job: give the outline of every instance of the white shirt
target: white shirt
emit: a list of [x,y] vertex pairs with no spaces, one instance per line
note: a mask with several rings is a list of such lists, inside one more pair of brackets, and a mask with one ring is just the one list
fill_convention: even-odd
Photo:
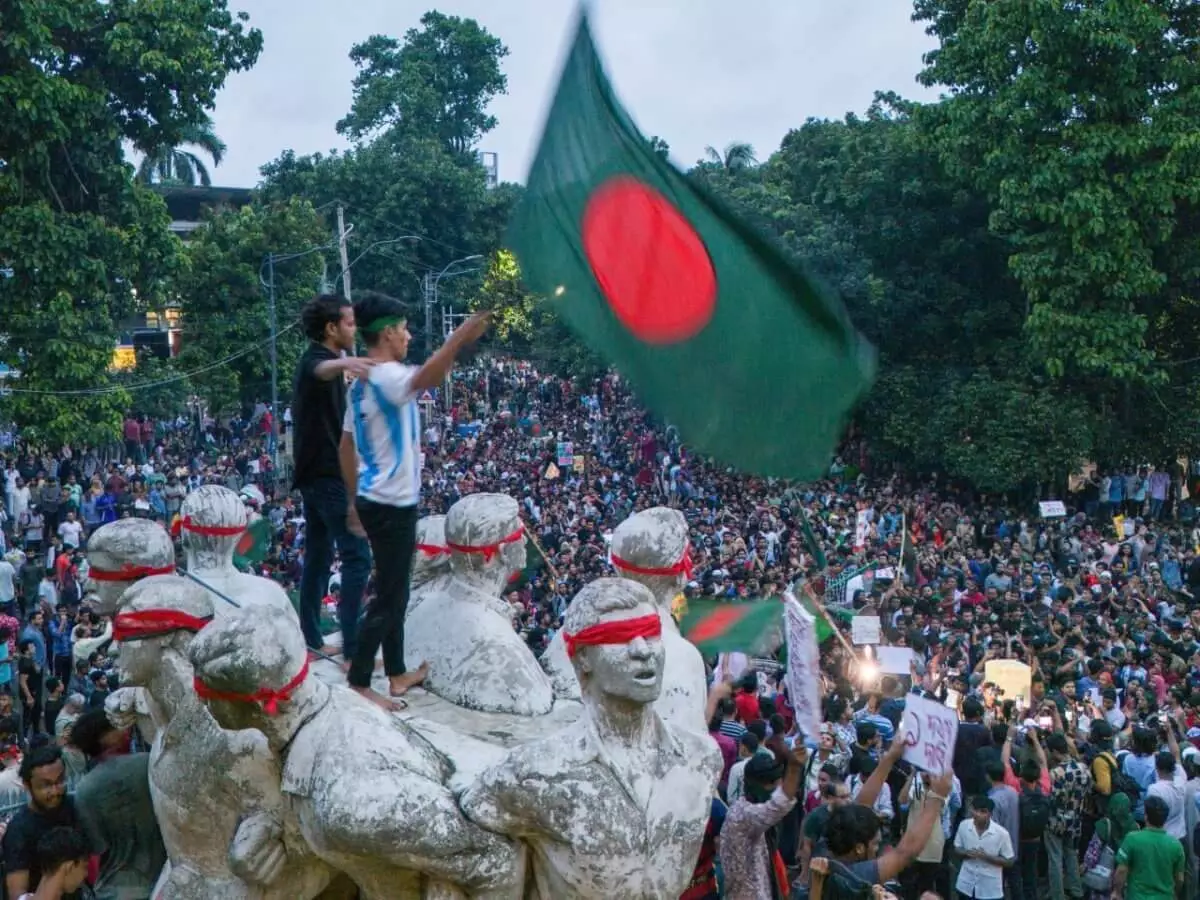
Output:
[[1164,832],[1177,839],[1182,840],[1187,836],[1185,799],[1186,783],[1186,775],[1182,767],[1177,764],[1171,781],[1156,780],[1147,790],[1146,797],[1158,796],[1168,805],[1168,816],[1164,825]]
[[6,604],[13,601],[15,594],[15,570],[11,563],[0,557],[0,604]]
[[[1007,830],[992,819],[983,833],[979,833],[972,817],[968,816],[959,826],[954,841],[955,849],[960,853],[977,849],[990,856],[1011,860],[1015,858],[1010,836]],[[956,884],[956,890],[979,900],[1001,900],[1004,896],[1002,868],[985,861],[976,859],[965,859],[962,865]]]
[[395,362],[374,366],[366,379],[358,378],[350,388],[343,430],[353,436],[357,453],[358,496],[382,504],[399,507],[415,506],[419,500],[421,461],[419,416],[412,382],[418,368]]
[[82,525],[77,521],[64,521],[59,525],[58,534],[62,540],[65,547],[78,549],[82,534]]

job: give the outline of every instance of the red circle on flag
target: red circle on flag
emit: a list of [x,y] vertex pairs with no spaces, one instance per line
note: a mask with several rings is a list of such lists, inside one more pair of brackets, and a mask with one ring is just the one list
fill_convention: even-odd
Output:
[[714,266],[702,239],[680,211],[662,193],[630,176],[616,176],[599,187],[589,199],[582,220],[583,247],[593,273],[617,319],[637,338],[651,344],[670,344],[692,338],[711,321],[716,306],[717,284]]

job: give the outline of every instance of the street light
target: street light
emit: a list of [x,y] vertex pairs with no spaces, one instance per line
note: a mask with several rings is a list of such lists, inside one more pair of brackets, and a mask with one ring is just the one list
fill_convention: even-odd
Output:
[[[457,265],[483,259],[483,255],[476,254],[454,260],[449,263],[435,276],[431,278],[427,272],[423,288],[425,300],[425,334],[426,354],[427,358],[432,355],[432,310],[434,305],[438,304],[437,290],[440,279],[448,273],[450,269]],[[463,274],[460,272],[456,272],[452,275]]]

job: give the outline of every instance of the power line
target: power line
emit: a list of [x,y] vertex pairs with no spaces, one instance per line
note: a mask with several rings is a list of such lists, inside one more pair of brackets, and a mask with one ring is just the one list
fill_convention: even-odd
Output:
[[[126,386],[114,385],[102,388],[66,390],[59,391],[15,388],[5,388],[5,393],[32,395],[55,396],[89,396],[104,395],[122,392],[131,393],[181,381],[221,367],[233,361],[256,351],[271,341],[269,337],[243,350],[228,356],[218,361],[191,371],[156,380]],[[282,329],[277,333],[276,338],[298,327],[300,323],[296,322]]]

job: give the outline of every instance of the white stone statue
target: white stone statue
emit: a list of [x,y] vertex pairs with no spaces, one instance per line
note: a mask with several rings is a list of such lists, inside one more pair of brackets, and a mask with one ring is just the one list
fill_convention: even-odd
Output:
[[524,532],[516,501],[503,494],[479,493],[466,496],[452,506],[445,520],[445,539],[449,552],[450,575],[428,585],[427,597],[406,616],[404,642],[407,661],[427,661],[430,670],[422,687],[456,705],[480,711],[532,716],[548,713],[553,705],[553,691],[549,679],[526,644],[514,630],[508,608],[500,596],[511,575],[525,568]]
[[521,838],[530,845],[534,884],[532,897],[541,900],[597,900],[601,898],[637,898],[641,900],[676,900],[690,883],[709,817],[712,792],[721,771],[721,753],[709,737],[662,721],[653,707],[662,685],[665,650],[654,596],[644,587],[626,579],[603,578],[586,585],[569,605],[564,624],[568,649],[581,689],[584,712],[578,721],[559,732],[511,750],[504,761],[487,770],[459,799],[464,813],[483,827]]
[[[273,581],[238,571],[233,563],[236,548],[248,525],[247,510],[239,496],[227,488],[216,485],[205,485],[188,494],[181,506],[178,525],[185,557],[187,571],[240,605],[266,605],[298,625],[298,614],[284,590]],[[217,615],[224,611],[218,605]]]
[[123,592],[136,581],[149,576],[174,574],[176,570],[174,545],[171,536],[163,527],[147,519],[126,518],[101,526],[88,538],[87,553],[90,564],[88,577],[96,609],[101,615],[110,616],[116,608]]
[[[309,900],[334,882],[337,872],[312,855],[297,834],[289,847],[280,828],[272,829],[270,823],[282,822],[284,800],[279,788],[279,766],[263,734],[254,730],[227,731],[220,728],[193,691],[194,674],[186,653],[196,634],[214,619],[215,604],[223,603],[197,584],[174,575],[150,577],[129,588],[122,597],[114,622],[123,685],[140,688],[158,729],[151,748],[149,772],[152,801],[170,861],[154,895],[159,900],[250,900]],[[275,838],[276,856],[260,867],[262,884],[247,876],[256,868],[231,851],[241,827],[243,837],[265,831]]]
[[190,653],[198,692],[220,724],[229,729],[255,728],[263,732],[282,763],[282,790],[287,797],[284,831],[297,830],[315,854],[358,884],[363,900],[406,900],[423,896],[454,897],[459,887],[473,898],[519,898],[523,876],[518,846],[465,820],[445,783],[451,774],[449,762],[412,729],[350,690],[326,685],[308,672],[307,650],[299,627],[258,607],[210,624],[192,642]]
[[417,524],[417,534],[410,580],[410,597],[408,609],[409,614],[429,597],[434,582],[449,574],[449,550],[445,544],[445,515],[432,515],[420,519]]
[[[672,603],[692,574],[687,520],[679,511],[664,507],[656,507],[632,515],[617,526],[612,535],[611,548],[613,566],[622,577],[645,586],[655,597],[661,623],[665,660],[662,691],[654,707],[665,721],[703,733],[707,731],[705,716],[707,697],[706,669],[700,651],[682,636],[671,613]],[[557,696],[574,699],[579,697],[579,686],[560,631],[544,653],[542,661],[553,682]]]

